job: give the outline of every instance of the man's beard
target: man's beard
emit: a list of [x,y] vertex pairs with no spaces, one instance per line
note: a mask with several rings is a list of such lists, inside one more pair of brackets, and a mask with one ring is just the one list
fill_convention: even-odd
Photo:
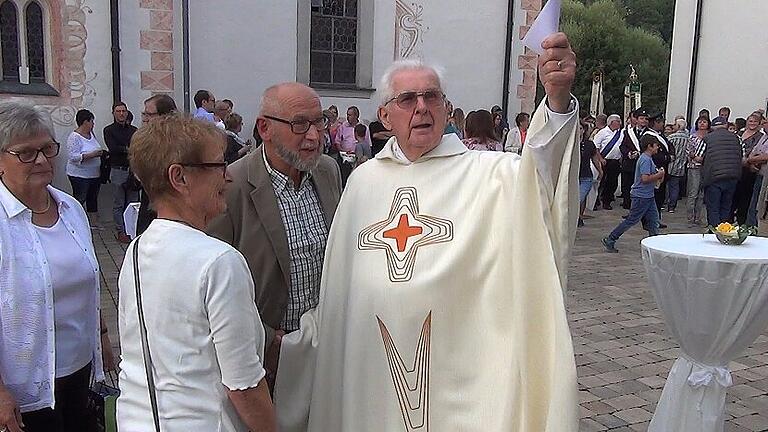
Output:
[[319,145],[315,156],[307,160],[302,160],[299,151],[295,152],[287,148],[279,142],[275,141],[275,147],[279,157],[291,166],[301,172],[308,172],[314,170],[319,163],[323,146]]

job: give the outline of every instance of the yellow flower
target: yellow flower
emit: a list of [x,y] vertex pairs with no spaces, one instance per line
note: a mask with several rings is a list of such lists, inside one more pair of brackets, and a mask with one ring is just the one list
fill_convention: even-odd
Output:
[[738,226],[730,224],[731,223],[725,222],[720,224],[716,227],[716,231],[722,234],[727,235],[737,235],[738,233]]

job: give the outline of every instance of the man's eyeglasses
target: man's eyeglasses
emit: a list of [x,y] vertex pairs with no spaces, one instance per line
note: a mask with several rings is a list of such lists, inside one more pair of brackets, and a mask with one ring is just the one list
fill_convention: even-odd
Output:
[[221,169],[223,174],[225,175],[228,164],[227,162],[202,162],[200,163],[179,163],[177,164],[186,167],[198,168],[207,169]]
[[38,150],[29,149],[20,151],[5,150],[5,152],[15,156],[23,163],[34,163],[41,152],[48,160],[58,155],[60,148],[60,144],[56,142],[53,142]]
[[324,130],[328,124],[328,120],[325,116],[311,120],[301,119],[303,120],[293,120],[291,121],[267,115],[263,115],[264,118],[290,125],[292,132],[296,134],[304,134],[308,132],[311,125],[314,125],[318,131]]
[[157,112],[143,112],[141,113],[142,117],[151,118],[158,116],[160,114]]
[[386,105],[394,101],[400,108],[409,110],[415,108],[419,97],[423,98],[425,104],[432,106],[437,106],[444,103],[445,99],[445,94],[439,90],[427,90],[422,92],[409,91],[403,92],[388,100],[385,104]]

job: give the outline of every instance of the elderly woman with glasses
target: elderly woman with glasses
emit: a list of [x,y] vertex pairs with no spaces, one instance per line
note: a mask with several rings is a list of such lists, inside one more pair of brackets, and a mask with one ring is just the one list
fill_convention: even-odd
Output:
[[231,246],[205,234],[203,230],[210,221],[226,209],[225,190],[230,180],[223,157],[226,143],[224,132],[211,123],[174,115],[157,119],[134,134],[129,152],[130,163],[158,213],[145,232],[136,238],[128,248],[119,278],[119,320],[122,355],[120,382],[121,394],[117,402],[118,429],[129,431],[273,431],[275,427],[272,406],[261,358],[264,351],[264,330],[255,304],[254,287],[249,269],[243,256]]
[[86,407],[92,373],[98,381],[103,379],[102,345],[105,350],[105,363],[111,368],[110,344],[99,315],[99,269],[92,243],[91,233],[85,211],[77,200],[50,185],[54,174],[53,158],[59,153],[60,146],[53,138],[54,132],[50,117],[43,109],[13,102],[0,103],[0,281],[0,430],[19,431],[89,431],[93,420]]

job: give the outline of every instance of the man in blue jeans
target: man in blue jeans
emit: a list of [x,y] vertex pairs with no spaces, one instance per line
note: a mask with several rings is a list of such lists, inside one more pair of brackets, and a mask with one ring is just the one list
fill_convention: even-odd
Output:
[[657,235],[659,227],[659,215],[655,200],[655,187],[658,182],[662,181],[665,175],[663,168],[658,170],[652,159],[653,155],[657,153],[661,144],[654,135],[644,135],[640,141],[640,149],[643,153],[639,157],[635,170],[634,182],[630,190],[631,206],[629,214],[607,237],[602,239],[602,243],[607,252],[618,253],[614,245],[623,233],[642,220],[652,236]]

